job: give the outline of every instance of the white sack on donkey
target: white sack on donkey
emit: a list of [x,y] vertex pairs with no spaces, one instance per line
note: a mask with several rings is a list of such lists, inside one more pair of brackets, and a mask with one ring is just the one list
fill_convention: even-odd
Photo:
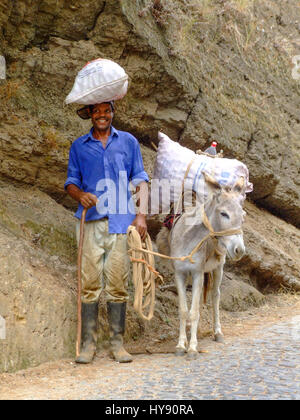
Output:
[[[182,191],[182,182],[185,181],[185,189],[191,188],[197,195],[197,201],[203,203],[207,199],[208,191],[203,174],[204,172],[213,177],[221,185],[225,187],[232,188],[239,178],[243,177],[245,182],[245,187],[241,195],[241,201],[245,200],[246,194],[253,190],[253,186],[249,181],[249,173],[246,165],[235,159],[230,159],[200,155],[172,140],[166,135],[160,132],[158,135],[159,142],[153,177],[151,199],[151,213],[155,214],[160,212],[167,213],[171,202],[177,202],[180,198]],[[186,171],[188,166],[192,161],[192,164],[184,180]],[[166,190],[162,192],[161,190],[165,185]]]

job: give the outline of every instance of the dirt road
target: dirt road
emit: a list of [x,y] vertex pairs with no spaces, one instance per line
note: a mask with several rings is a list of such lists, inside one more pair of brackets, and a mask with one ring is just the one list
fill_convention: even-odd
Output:
[[[225,345],[212,342],[210,338],[204,338],[199,343],[200,352],[197,360],[189,361],[184,357],[175,357],[173,353],[159,354],[140,354],[135,356],[133,363],[120,365],[109,359],[106,354],[98,355],[94,363],[88,366],[76,365],[71,359],[45,364],[35,368],[13,374],[0,374],[0,399],[87,399],[91,400],[116,399],[140,400],[151,399],[175,400],[198,399],[300,399],[300,302],[298,298],[290,307],[277,308],[272,321],[271,316],[259,317],[256,313],[256,320],[245,320],[239,334],[227,334]],[[239,330],[239,321],[235,330]]]

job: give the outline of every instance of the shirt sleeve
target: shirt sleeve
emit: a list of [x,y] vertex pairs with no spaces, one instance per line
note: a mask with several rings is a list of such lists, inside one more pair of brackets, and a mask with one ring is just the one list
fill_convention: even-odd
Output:
[[67,186],[71,184],[73,184],[77,186],[77,187],[81,189],[82,187],[82,178],[77,154],[75,148],[74,143],[73,143],[70,150],[69,157],[68,170],[67,175],[67,179],[64,185],[65,191],[67,187]]
[[130,176],[130,180],[135,187],[144,181],[148,182],[149,180],[148,174],[145,172],[141,153],[140,146],[137,140],[134,137],[134,146],[133,157],[132,168]]

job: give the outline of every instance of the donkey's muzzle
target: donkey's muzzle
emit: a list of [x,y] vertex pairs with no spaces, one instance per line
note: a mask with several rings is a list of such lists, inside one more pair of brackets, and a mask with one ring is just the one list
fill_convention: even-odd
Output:
[[245,253],[245,246],[242,244],[238,244],[233,247],[233,251],[232,255],[230,255],[233,260],[236,261],[240,260],[244,255]]
[[227,254],[230,258],[231,260],[236,261],[240,260],[244,255],[245,253],[245,248],[244,244],[243,237],[242,235],[235,235],[230,238],[231,240],[229,244],[227,242]]

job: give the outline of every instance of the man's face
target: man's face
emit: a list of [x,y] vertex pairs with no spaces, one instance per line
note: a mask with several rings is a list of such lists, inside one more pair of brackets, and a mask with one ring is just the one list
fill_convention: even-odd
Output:
[[100,103],[102,104],[97,104],[93,106],[91,113],[91,117],[93,125],[95,129],[101,132],[106,131],[110,128],[112,122],[113,116],[113,114],[110,103]]

